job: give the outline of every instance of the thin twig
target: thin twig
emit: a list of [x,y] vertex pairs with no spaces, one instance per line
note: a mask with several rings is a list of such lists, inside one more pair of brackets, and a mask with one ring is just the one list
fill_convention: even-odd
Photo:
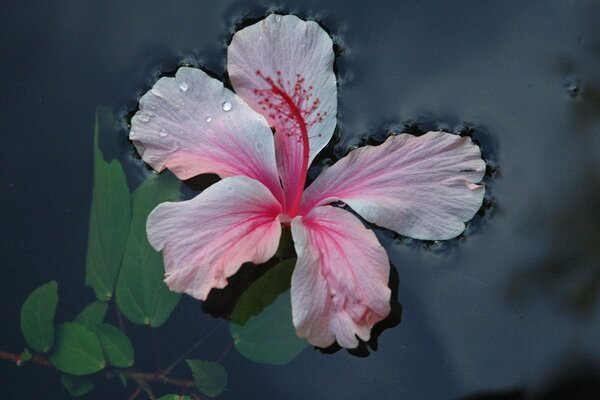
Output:
[[141,388],[138,386],[132,394],[128,399],[129,400],[136,400],[134,399],[138,398],[141,393]]
[[223,351],[216,362],[221,363],[222,361],[233,347],[234,346],[234,342],[232,340]]
[[228,321],[223,320],[215,326],[207,333],[197,342],[189,349],[185,352],[174,362],[162,372],[162,375],[167,375],[182,361],[194,350],[202,343],[222,326]]
[[[146,384],[150,382],[159,382],[164,383],[182,388],[187,388],[194,387],[195,385],[194,381],[174,378],[169,377],[168,374],[162,373],[156,373],[140,372],[132,370],[122,370],[121,373],[124,377],[139,384]],[[38,365],[57,371],[56,367],[50,363],[46,357],[42,355],[34,354],[31,359],[26,363],[32,363]],[[0,360],[5,360],[19,365],[23,362],[20,355],[16,353],[5,352],[0,350]]]

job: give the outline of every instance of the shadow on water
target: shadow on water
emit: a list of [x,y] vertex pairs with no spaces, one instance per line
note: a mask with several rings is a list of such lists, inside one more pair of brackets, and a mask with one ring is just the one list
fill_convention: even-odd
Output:
[[560,399],[595,400],[600,397],[600,364],[594,361],[582,357],[572,360],[551,377],[541,389],[528,393],[523,389],[518,388],[495,392],[484,392],[462,398],[459,400],[555,400]]
[[[558,63],[558,70],[561,75],[572,76],[565,82],[565,89],[571,101],[570,116],[571,132],[577,135],[578,142],[577,151],[579,167],[582,172],[569,185],[565,190],[570,196],[570,202],[538,214],[534,221],[525,221],[529,223],[550,225],[552,234],[547,239],[548,251],[531,265],[518,267],[511,277],[506,287],[507,297],[511,303],[521,305],[538,294],[542,295],[563,312],[575,317],[592,317],[597,309],[600,297],[600,214],[600,168],[598,146],[600,137],[597,130],[600,125],[600,80],[593,80],[598,74],[591,74],[567,56],[560,56]],[[585,51],[590,52],[593,59],[600,62],[600,39],[586,46]],[[589,81],[582,81],[574,76],[592,76]]]
[[590,170],[585,179],[573,183],[572,193],[574,194],[572,202],[563,208],[546,213],[541,217],[544,223],[551,225],[553,234],[548,240],[549,252],[532,265],[519,268],[513,274],[507,287],[507,294],[512,303],[522,303],[540,292],[563,311],[576,316],[587,316],[593,314],[600,294],[600,224],[600,183],[600,173],[593,171],[591,164]]

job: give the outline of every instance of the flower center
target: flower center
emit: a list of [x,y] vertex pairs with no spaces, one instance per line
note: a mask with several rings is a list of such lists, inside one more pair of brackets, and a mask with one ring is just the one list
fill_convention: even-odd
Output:
[[254,89],[254,94],[260,98],[258,103],[274,125],[278,132],[297,142],[301,149],[301,164],[298,176],[293,180],[298,183],[291,190],[286,207],[286,214],[292,219],[297,213],[306,180],[310,154],[309,139],[308,131],[316,124],[322,122],[326,113],[317,112],[321,101],[318,97],[313,97],[313,86],[305,87],[305,78],[298,73],[294,82],[283,79],[281,71],[276,71],[276,79],[265,75],[258,69],[255,73],[269,85],[267,89]]

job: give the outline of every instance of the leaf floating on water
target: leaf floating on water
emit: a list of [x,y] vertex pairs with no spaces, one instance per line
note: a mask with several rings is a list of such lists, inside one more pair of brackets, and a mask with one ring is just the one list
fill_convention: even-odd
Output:
[[108,363],[116,367],[124,368],[132,366],[134,362],[134,351],[130,340],[121,330],[114,326],[104,323],[92,327],[92,331],[96,334],[99,340],[101,348]]
[[74,322],[81,324],[88,327],[94,326],[102,323],[106,315],[108,308],[108,303],[104,302],[96,301],[87,306],[75,317]]
[[56,308],[58,301],[57,284],[54,280],[35,289],[26,299],[21,309],[20,323],[22,332],[29,346],[34,350],[38,352],[48,352],[52,347],[54,340],[54,319]]
[[291,310],[291,302],[289,290],[291,277],[296,260],[290,259],[280,263],[264,274],[245,291],[238,301],[231,317],[230,330],[236,349],[246,358],[256,362],[275,365],[284,365],[291,361],[304,349],[309,345],[306,341],[297,337],[292,321]]
[[111,132],[113,120],[111,112],[107,108],[99,107],[96,114],[96,121],[94,133],[94,185],[91,209],[90,213],[85,283],[93,288],[97,299],[101,301],[108,301],[112,297],[129,228],[130,212],[129,191],[124,173],[121,165],[117,160],[113,160],[109,163],[104,160],[99,144],[100,136]]
[[56,346],[55,352],[49,357],[49,361],[61,371],[69,374],[78,376],[90,374],[97,372],[103,369],[106,363],[104,359],[102,349],[98,338],[89,328],[77,323],[65,323],[58,326]]
[[154,250],[149,244],[146,234],[146,221],[150,212],[160,203],[179,199],[180,193],[180,182],[171,174],[166,172],[157,176],[150,176],[137,188],[133,195],[133,212],[129,235],[116,288],[116,301],[123,314],[132,322],[156,327],[160,326],[167,320],[180,299],[181,295],[170,291],[164,283],[164,268],[162,255]]
[[74,376],[65,374],[61,374],[61,381],[64,386],[71,395],[76,397],[81,396],[86,394],[93,388],[93,384],[91,380],[87,377],[83,376]]
[[223,392],[227,384],[227,372],[223,366],[215,362],[200,360],[195,360],[187,359],[186,361],[192,371],[195,383],[198,389],[204,394],[212,398],[217,396]]

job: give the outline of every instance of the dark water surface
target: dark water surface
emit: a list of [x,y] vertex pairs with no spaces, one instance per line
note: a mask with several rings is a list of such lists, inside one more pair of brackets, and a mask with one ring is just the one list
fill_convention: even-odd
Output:
[[[471,224],[464,238],[443,245],[396,239],[383,230],[376,231],[398,273],[397,299],[403,308],[401,324],[384,331],[377,339],[377,350],[354,355],[343,350],[326,354],[310,347],[285,366],[267,366],[248,361],[229,348],[231,339],[225,324],[191,355],[196,358],[221,359],[229,374],[228,390],[220,399],[457,399],[485,392],[514,392],[514,398],[537,395],[575,375],[600,383],[600,208],[600,15],[597,1],[558,2],[426,1],[337,1],[278,2],[279,9],[322,21],[344,50],[338,61],[340,141],[328,151],[343,154],[367,136],[382,138],[389,129],[409,123],[421,129],[441,127],[452,131],[471,124],[495,173],[489,178],[488,209]],[[148,90],[160,72],[173,70],[183,60],[223,75],[227,43],[238,19],[265,16],[270,2],[218,1],[20,2],[0,6],[0,107],[3,144],[0,148],[1,227],[0,258],[0,350],[19,352],[25,345],[19,329],[19,307],[29,292],[48,280],[58,280],[60,300],[57,321],[68,320],[95,297],[83,284],[93,167],[92,146],[95,108],[103,103],[122,116],[135,108],[139,95]],[[185,297],[167,324],[157,329],[131,326],[127,333],[133,338],[138,368],[165,366],[223,320],[204,313],[198,302]],[[32,365],[21,368],[0,360],[0,399],[69,398],[55,373]],[[118,157],[126,167],[130,185],[137,185],[147,171],[135,157],[123,130]],[[126,399],[135,387],[101,380],[87,398]]]

